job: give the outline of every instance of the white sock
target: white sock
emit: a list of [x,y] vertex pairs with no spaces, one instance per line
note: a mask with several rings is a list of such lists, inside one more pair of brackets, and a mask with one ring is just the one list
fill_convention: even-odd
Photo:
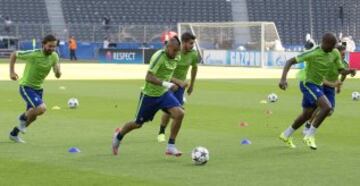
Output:
[[175,148],[175,144],[168,144],[167,147],[168,149],[172,149]]
[[306,135],[310,129],[311,128],[307,128],[306,126],[304,126],[303,133]]
[[291,126],[287,128],[284,132],[284,134],[286,137],[290,137],[295,131],[295,128],[294,130]]
[[314,136],[317,129],[318,128],[315,128],[312,124],[306,135],[307,137],[312,136]]

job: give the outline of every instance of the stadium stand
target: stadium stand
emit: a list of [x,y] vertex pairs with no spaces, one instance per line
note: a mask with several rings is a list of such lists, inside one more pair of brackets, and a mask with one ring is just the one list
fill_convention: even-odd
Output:
[[[223,22],[232,20],[231,2],[224,0],[179,0],[175,1],[163,0],[106,0],[102,1],[92,0],[77,0],[75,4],[73,0],[62,0],[62,5],[66,23],[71,24],[69,31],[78,38],[84,40],[89,40],[102,41],[105,36],[120,32],[120,34],[130,34],[134,37],[128,36],[123,36],[129,41],[134,40],[140,42],[147,42],[154,38],[141,36],[143,32],[139,33],[136,31],[143,30],[135,25],[157,25],[161,24],[165,26],[159,29],[151,28],[157,32],[164,30],[175,30],[177,22]],[[101,26],[101,22],[104,16],[110,17],[110,22],[109,27]],[[100,26],[96,27],[85,26],[78,26],[79,23],[86,24],[99,24]],[[89,29],[98,33],[94,36],[86,34]],[[122,25],[134,25],[132,26],[122,27]],[[110,26],[112,25],[121,25],[119,26]],[[151,30],[146,31],[151,33]]]
[[[31,0],[31,3],[27,0],[0,0],[0,14],[2,18],[9,17],[13,24],[10,28],[10,31],[8,32],[4,29],[4,25],[0,25],[0,36],[15,36],[21,39],[30,39],[34,38],[39,39],[42,37],[42,33],[46,32],[50,32],[51,28],[48,26],[39,26],[42,24],[46,24],[50,22],[47,15],[47,11],[44,0]],[[21,25],[17,28],[15,28],[15,24]]]
[[[311,33],[311,24],[313,28],[313,37],[318,41],[324,32],[329,31],[337,33],[342,32],[346,35],[352,35],[356,42],[359,40],[360,30],[360,20],[356,14],[360,10],[360,6],[353,6],[358,4],[358,0],[345,0],[341,1],[333,0],[296,0],[291,1],[277,0],[247,0],[249,21],[273,21],[276,23],[278,31],[283,43],[286,45],[303,45],[306,33]],[[342,7],[342,12],[341,14],[340,7]]]
[[[75,36],[79,41],[102,42],[105,37],[114,36],[116,42],[134,42],[138,43],[159,41],[159,32],[164,31],[175,30],[177,22],[224,22],[233,20],[232,7],[232,0],[178,0],[174,1],[166,0],[60,0],[68,33]],[[324,31],[331,31],[337,33],[341,32],[346,36],[351,35],[355,42],[360,43],[360,18],[356,15],[360,10],[357,0],[344,0],[340,1],[334,0],[240,0],[246,1],[249,21],[274,21],[284,46],[304,45],[304,36],[312,31],[314,39],[318,41]],[[0,36],[17,37],[21,40],[30,40],[35,37],[38,41],[45,33],[51,33],[45,0],[0,0],[0,14],[2,18],[0,24]],[[9,33],[4,29],[3,18],[8,16],[13,23]],[[102,26],[102,19],[105,15],[111,19],[107,27]],[[152,27],[146,25],[158,25]]]

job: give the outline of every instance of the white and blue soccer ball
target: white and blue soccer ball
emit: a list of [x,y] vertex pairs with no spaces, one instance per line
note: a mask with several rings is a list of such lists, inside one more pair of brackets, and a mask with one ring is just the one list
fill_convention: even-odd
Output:
[[79,106],[79,102],[78,99],[74,98],[70,98],[68,101],[68,106],[70,109],[74,109],[78,107]]
[[278,96],[274,93],[272,93],[268,95],[268,102],[273,103],[277,102],[278,100]]
[[356,92],[352,92],[352,100],[357,101],[359,101],[360,99],[360,93],[355,91]]
[[204,147],[198,146],[200,147],[197,147],[193,149],[191,154],[192,160],[193,161],[195,165],[202,165],[206,164],[209,160],[209,151]]

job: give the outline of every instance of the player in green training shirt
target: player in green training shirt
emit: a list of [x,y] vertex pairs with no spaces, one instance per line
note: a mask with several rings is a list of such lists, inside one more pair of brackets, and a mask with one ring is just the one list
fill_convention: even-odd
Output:
[[173,119],[171,132],[166,150],[166,155],[181,156],[182,154],[175,146],[175,140],[180,129],[184,115],[184,111],[180,104],[171,91],[175,91],[180,87],[184,88],[184,84],[178,84],[170,82],[177,64],[180,60],[179,49],[180,51],[180,40],[176,37],[169,40],[164,50],[159,50],[151,57],[149,70],[147,72],[145,85],[141,93],[136,116],[134,120],[126,123],[123,127],[115,130],[112,142],[112,146],[113,154],[117,156],[120,143],[125,135],[133,130],[141,127],[144,123],[152,120],[158,110],[162,110],[170,114]]
[[26,103],[26,111],[19,116],[19,126],[14,127],[9,136],[10,139],[15,142],[24,143],[24,141],[19,137],[19,132],[24,133],[26,132],[26,128],[30,126],[30,124],[36,120],[38,116],[44,114],[46,110],[46,106],[42,99],[43,95],[43,83],[45,79],[51,70],[53,68],[56,78],[60,78],[61,74],[59,63],[59,59],[58,55],[55,51],[57,39],[52,35],[47,35],[42,42],[42,49],[33,50],[29,51],[18,51],[12,54],[10,58],[10,78],[15,81],[19,78],[15,71],[15,64],[17,59],[24,60],[26,63],[23,75],[19,82],[20,86],[19,90],[22,97]]
[[[335,92],[340,93],[342,84],[346,78],[346,75],[341,75],[340,81],[339,78],[339,72],[336,67],[335,65],[332,65],[326,75],[322,86],[324,94],[328,99],[331,104],[331,112],[329,113],[329,117],[334,112],[335,106]],[[345,68],[345,69],[349,69],[349,65],[348,64],[345,60],[345,51],[346,47],[342,45],[340,45],[336,47],[339,51],[341,55],[341,60]],[[319,111],[319,109],[316,109],[316,110],[312,116],[312,117],[305,125],[304,129],[303,134],[306,135],[310,128],[312,122]]]
[[315,142],[315,135],[316,129],[320,126],[331,110],[331,104],[325,95],[321,86],[326,75],[333,66],[340,74],[344,75],[351,74],[355,75],[355,70],[346,70],[341,61],[341,57],[339,51],[335,47],[337,40],[334,34],[330,33],[327,33],[323,35],[321,46],[317,47],[314,49],[303,53],[294,58],[289,59],[286,63],[283,72],[279,85],[280,89],[286,90],[287,86],[287,75],[291,66],[297,63],[306,61],[304,82],[303,80],[300,84],[300,88],[303,95],[303,99],[302,103],[303,111],[295,120],[291,126],[287,128],[284,132],[280,134],[280,139],[290,147],[295,148],[291,135],[308,120],[309,120],[317,107],[319,108],[319,112],[316,116],[303,140],[312,150],[318,149]]
[[[181,55],[181,59],[178,63],[176,67],[174,73],[172,77],[182,82],[184,82],[187,88],[186,78],[191,65],[191,77],[190,84],[187,90],[189,96],[193,91],[195,81],[197,73],[197,66],[199,59],[197,51],[193,50],[194,44],[196,37],[192,34],[187,32],[181,35],[181,40],[182,44]],[[161,122],[160,126],[160,130],[157,138],[158,142],[165,142],[165,130],[170,120],[170,115],[164,112]],[[180,87],[177,91],[173,92],[173,93],[181,105],[185,104],[184,103],[184,96],[185,88]]]

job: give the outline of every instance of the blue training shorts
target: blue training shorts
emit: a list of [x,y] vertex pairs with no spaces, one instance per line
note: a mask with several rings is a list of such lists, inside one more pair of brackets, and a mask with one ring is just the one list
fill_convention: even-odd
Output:
[[184,96],[185,88],[183,88],[179,87],[177,91],[173,92],[174,95],[178,101],[181,105],[184,105]]
[[141,125],[146,122],[151,121],[152,121],[155,115],[160,109],[164,111],[165,112],[167,112],[167,108],[168,109],[176,107],[180,107],[181,105],[177,99],[174,95],[174,94],[168,91],[159,97],[153,97],[145,95],[142,92],[140,95],[140,100],[138,106],[138,108],[135,121],[137,124]]
[[300,81],[300,89],[303,94],[302,107],[305,108],[316,108],[317,106],[317,101],[320,97],[324,96],[323,87],[320,86],[312,83]]
[[336,108],[335,107],[335,88],[324,85],[323,86],[323,91],[325,95],[328,99],[331,104],[332,109]]
[[43,102],[42,97],[43,99],[43,89],[39,89],[39,90],[31,88],[32,87],[24,86],[20,86],[19,90],[21,95],[23,99],[26,103],[26,110],[28,110],[31,108],[35,108],[42,104]]

